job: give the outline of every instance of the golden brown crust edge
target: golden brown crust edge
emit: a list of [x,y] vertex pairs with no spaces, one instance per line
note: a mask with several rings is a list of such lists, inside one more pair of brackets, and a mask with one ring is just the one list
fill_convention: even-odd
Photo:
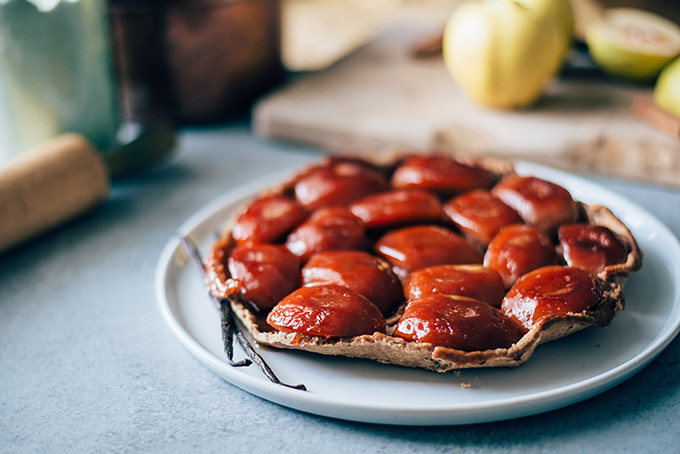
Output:
[[624,223],[619,219],[606,207],[599,205],[591,205],[581,204],[585,213],[588,222],[595,225],[606,227],[618,236],[629,248],[627,259],[624,263],[607,266],[598,276],[606,281],[614,281],[623,285],[631,273],[639,269],[642,264],[642,253],[634,237]]
[[[641,266],[642,255],[633,236],[625,225],[606,207],[598,205],[588,205],[581,203],[582,212],[589,223],[609,228],[628,245],[630,250],[625,263],[609,266],[598,275],[606,282],[607,288],[597,306],[581,313],[544,319],[525,334],[519,341],[508,348],[469,352],[423,343],[410,342],[387,334],[377,333],[350,338],[328,339],[294,333],[286,333],[278,331],[261,330],[256,317],[238,298],[228,298],[235,313],[257,343],[277,348],[297,349],[325,355],[368,359],[383,363],[426,369],[438,372],[470,368],[503,367],[517,367],[529,359],[538,345],[562,337],[591,326],[606,326],[611,322],[616,312],[624,309],[625,301],[622,288],[630,274]],[[469,160],[503,176],[514,171],[512,164],[504,160],[492,158]],[[291,180],[267,191],[262,194],[281,193],[288,189],[298,177],[294,176]]]

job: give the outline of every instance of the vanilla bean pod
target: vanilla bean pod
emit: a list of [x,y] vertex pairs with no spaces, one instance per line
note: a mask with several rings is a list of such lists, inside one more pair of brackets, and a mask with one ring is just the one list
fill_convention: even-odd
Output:
[[235,332],[236,339],[249,357],[253,360],[253,362],[259,366],[264,374],[271,382],[290,388],[306,391],[307,389],[304,384],[290,385],[283,382],[277,377],[271,368],[266,362],[253,348],[240,330],[238,328]]
[[247,358],[237,361],[233,361],[233,349],[234,327],[235,323],[231,312],[230,303],[225,300],[221,301],[213,297],[213,301],[217,303],[219,307],[221,319],[222,339],[227,362],[234,367],[246,367],[252,364],[251,360]]
[[[238,361],[233,361],[233,337],[234,335],[233,320],[231,316],[231,310],[228,301],[222,301],[210,293],[211,299],[216,305],[220,312],[223,348],[228,364],[234,367],[247,367],[253,362],[248,358]],[[195,244],[189,239],[183,235],[179,234],[180,243],[191,261],[200,271],[202,276],[206,275],[202,259]]]
[[[230,304],[228,300],[221,300],[210,294],[211,299],[217,304],[220,311],[222,323],[222,337],[227,358],[229,364],[237,367],[250,365],[251,361],[258,365],[266,377],[272,382],[279,385],[295,389],[304,390],[308,390],[304,384],[290,385],[283,382],[279,379],[261,355],[257,353],[238,327],[234,319]],[[183,235],[179,234],[180,242],[194,264],[198,265],[201,272],[205,274],[204,264],[197,247],[190,239]],[[236,362],[231,359],[233,355],[233,339],[234,335],[249,359]]]

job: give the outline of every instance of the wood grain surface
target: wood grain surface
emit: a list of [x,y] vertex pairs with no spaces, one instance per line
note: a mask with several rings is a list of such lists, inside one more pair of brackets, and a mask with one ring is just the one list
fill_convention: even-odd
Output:
[[441,57],[413,58],[413,46],[441,30],[441,24],[428,24],[404,21],[393,25],[374,40],[326,70],[302,76],[260,101],[253,110],[253,123],[256,133],[265,138],[288,140],[348,153],[378,153],[396,148],[419,150],[439,149],[448,151],[492,155],[530,160],[572,170],[594,172],[680,187],[680,142],[651,126],[633,114],[631,107],[634,97],[651,93],[651,88],[628,85],[612,81],[593,71],[564,70],[562,75],[547,86],[544,96],[530,109],[515,111],[495,111],[481,108],[468,101],[448,75]]

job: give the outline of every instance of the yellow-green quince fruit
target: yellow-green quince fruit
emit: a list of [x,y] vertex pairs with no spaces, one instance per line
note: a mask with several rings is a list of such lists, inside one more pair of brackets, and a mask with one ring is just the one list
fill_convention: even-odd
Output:
[[572,42],[574,30],[574,16],[572,7],[569,0],[523,0],[524,4],[539,14],[543,14],[551,18],[557,27],[561,30],[568,42]]
[[605,72],[614,77],[637,82],[652,81],[659,73],[663,67],[680,54],[680,27],[665,18],[649,12],[632,8],[612,8],[605,11],[601,18],[590,25],[586,32],[586,40],[593,59]]
[[555,59],[556,65],[555,71],[560,69],[573,41],[574,27],[574,17],[572,7],[569,0],[522,0],[522,3],[532,10],[533,14],[541,15],[545,17],[547,21],[551,21],[553,27],[557,28],[563,35],[565,44],[562,48],[559,58]]
[[654,90],[654,99],[656,104],[663,109],[680,118],[680,58],[678,58],[663,69],[656,83]]
[[523,107],[532,104],[541,94],[545,84],[559,69],[570,42],[563,31],[555,25],[554,18],[540,9],[532,8],[531,1],[517,0],[470,0],[459,7],[450,18],[445,29],[443,44],[444,60],[451,75],[463,92],[474,101],[485,106],[504,109]]

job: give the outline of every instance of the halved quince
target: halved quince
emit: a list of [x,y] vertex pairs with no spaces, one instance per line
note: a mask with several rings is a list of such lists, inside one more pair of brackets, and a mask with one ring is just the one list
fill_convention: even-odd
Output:
[[642,82],[651,80],[658,75],[662,68],[680,54],[680,27],[668,20],[655,14],[634,8],[613,8],[604,11],[602,17],[588,28],[586,38],[591,55],[602,70],[612,76],[632,81]]

